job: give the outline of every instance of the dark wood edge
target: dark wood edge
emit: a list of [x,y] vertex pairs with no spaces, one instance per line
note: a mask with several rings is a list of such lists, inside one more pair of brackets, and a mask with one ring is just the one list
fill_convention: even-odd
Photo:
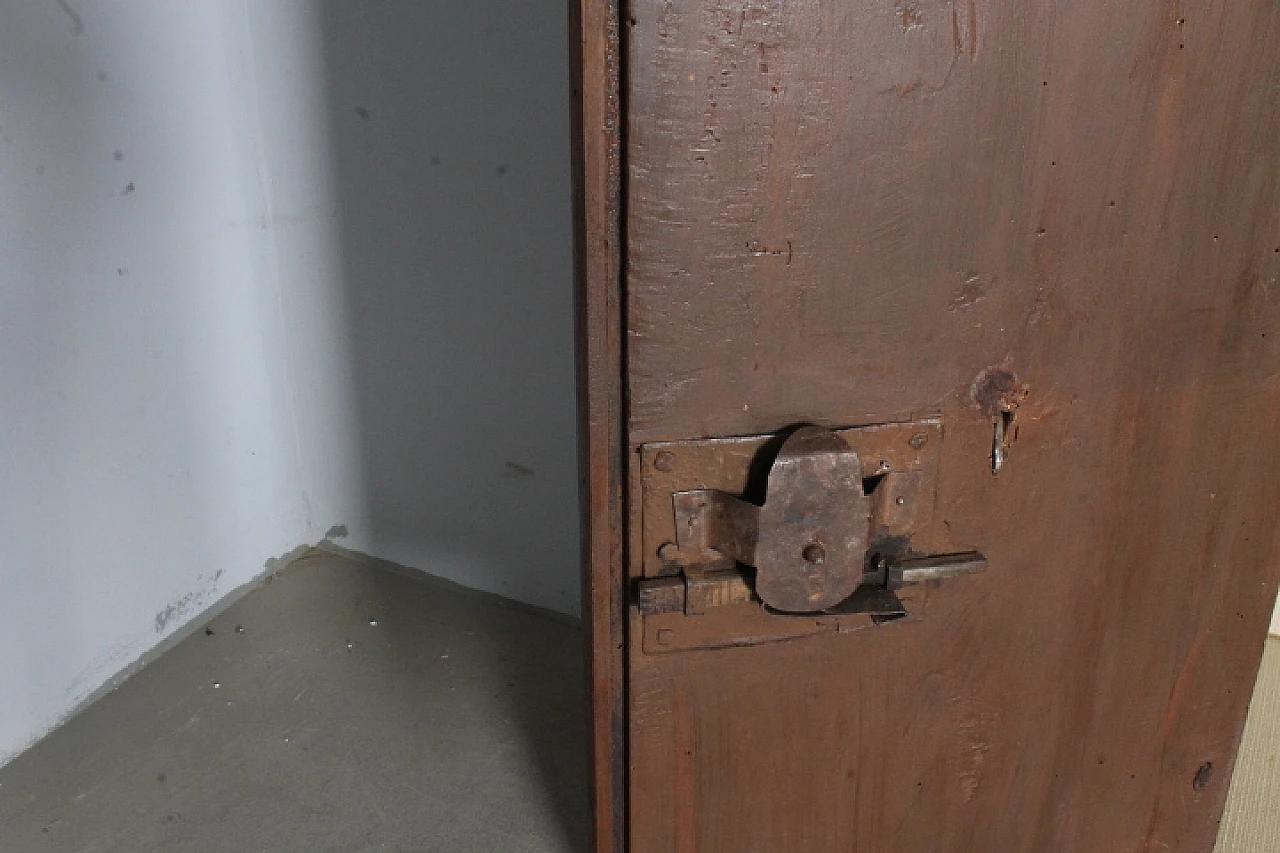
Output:
[[624,544],[623,507],[625,490],[624,375],[621,262],[621,150],[620,63],[617,0],[570,0],[570,38],[573,96],[575,259],[583,565],[583,621],[586,638],[588,696],[590,705],[589,757],[593,816],[592,849],[598,853],[622,853],[625,848],[626,777]]

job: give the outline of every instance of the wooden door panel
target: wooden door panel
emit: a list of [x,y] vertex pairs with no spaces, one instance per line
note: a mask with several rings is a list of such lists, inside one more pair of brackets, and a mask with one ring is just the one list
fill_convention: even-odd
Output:
[[[965,393],[979,369],[1011,358],[1046,407],[1065,396],[1055,383],[1068,375],[1130,397],[1145,368],[1166,373],[1162,391],[1203,379],[1266,379],[1277,343],[1262,341],[1275,303],[1253,280],[1269,280],[1278,270],[1276,186],[1276,8],[1260,0],[1234,4],[1073,2],[1002,3],[638,0],[630,6],[627,234],[629,322],[630,435],[632,443],[764,431],[815,416],[842,425],[944,403]],[[1028,373],[1037,358],[1053,362],[1054,376]],[[1130,364],[1146,343],[1155,365]]]
[[[1276,587],[1280,446],[1270,435],[1277,415],[1280,127],[1280,7],[1266,0],[1168,3],[821,0],[631,0],[620,23],[626,51],[624,181],[629,576],[644,574],[641,447],[654,442],[772,433],[803,422],[842,428],[938,415],[945,427],[933,520],[923,538],[938,550],[981,548],[991,569],[930,591],[923,620],[752,647],[645,654],[642,617],[632,608],[627,648],[628,820],[632,853],[1211,850]],[[990,459],[1002,396],[1016,411],[1016,437],[998,476]]]

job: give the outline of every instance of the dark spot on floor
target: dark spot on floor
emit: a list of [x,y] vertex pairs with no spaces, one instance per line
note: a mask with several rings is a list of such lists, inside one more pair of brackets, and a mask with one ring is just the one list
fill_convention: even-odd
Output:
[[363,121],[369,121],[371,117],[368,109],[362,106],[356,106],[353,111],[358,118]]

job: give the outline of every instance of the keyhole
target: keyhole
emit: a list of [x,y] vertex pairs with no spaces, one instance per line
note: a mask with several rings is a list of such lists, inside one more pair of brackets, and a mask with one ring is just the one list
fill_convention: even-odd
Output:
[[802,554],[803,559],[808,562],[815,565],[823,563],[825,559],[825,550],[821,544],[815,542],[808,545],[803,549]]

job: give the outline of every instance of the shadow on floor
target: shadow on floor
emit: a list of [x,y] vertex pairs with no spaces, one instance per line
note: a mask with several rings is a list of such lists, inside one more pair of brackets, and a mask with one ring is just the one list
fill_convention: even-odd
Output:
[[115,851],[510,851],[583,853],[588,842],[581,634],[576,627],[520,605],[375,565],[314,552],[245,598],[0,772],[0,850]]

